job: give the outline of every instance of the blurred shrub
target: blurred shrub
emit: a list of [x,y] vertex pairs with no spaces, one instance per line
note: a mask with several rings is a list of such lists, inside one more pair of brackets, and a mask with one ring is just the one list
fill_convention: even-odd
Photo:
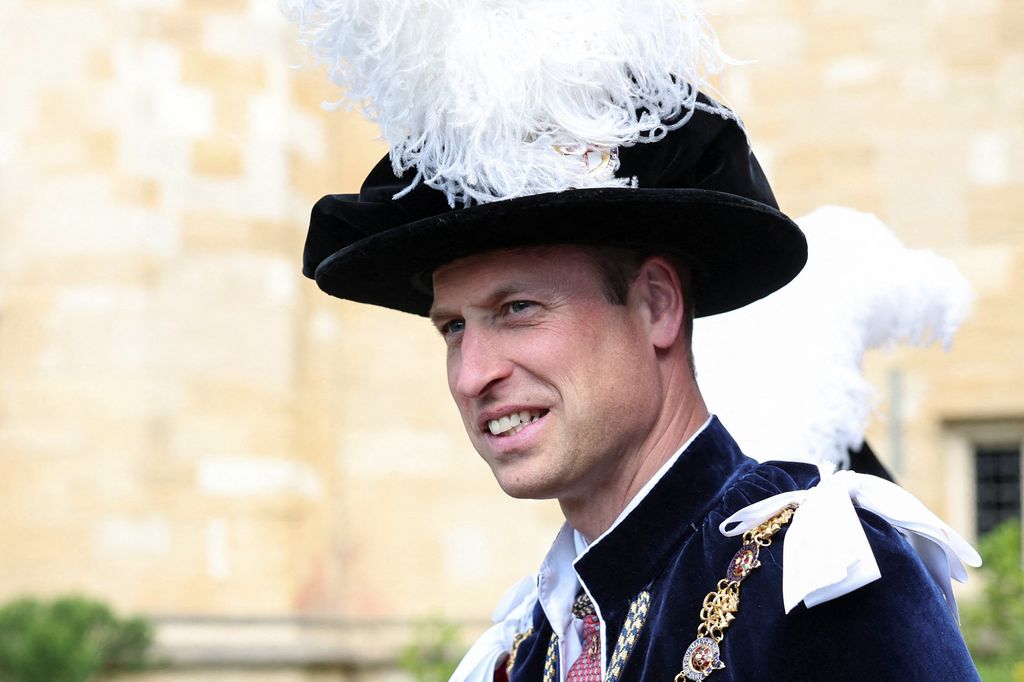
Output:
[[1002,680],[1024,682],[1024,570],[1022,564],[1021,524],[1016,518],[1001,524],[980,539],[978,549],[984,561],[982,569],[985,584],[978,598],[965,604],[961,614],[964,636],[986,682]]
[[66,596],[46,601],[21,597],[0,607],[0,682],[84,682],[98,674],[141,668],[153,638],[151,626],[139,618],[120,619],[103,603],[78,596]]
[[464,651],[459,635],[459,627],[440,618],[433,618],[422,621],[415,626],[412,639],[404,648],[399,659],[400,667],[418,682],[447,682],[460,661]]

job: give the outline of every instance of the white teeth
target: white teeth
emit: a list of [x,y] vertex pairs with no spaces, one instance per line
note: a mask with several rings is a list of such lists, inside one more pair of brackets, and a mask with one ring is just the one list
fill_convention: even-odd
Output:
[[540,417],[540,412],[536,412],[525,410],[490,420],[487,425],[489,431],[494,435],[499,435],[510,432],[517,433],[527,424],[537,421]]

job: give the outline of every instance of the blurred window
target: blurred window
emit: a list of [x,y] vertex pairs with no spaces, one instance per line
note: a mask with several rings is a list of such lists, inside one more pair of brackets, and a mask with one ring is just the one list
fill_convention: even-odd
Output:
[[999,445],[975,445],[976,510],[977,532],[979,537],[1004,521],[1013,518],[1019,518],[1021,513],[1021,447],[1019,443]]

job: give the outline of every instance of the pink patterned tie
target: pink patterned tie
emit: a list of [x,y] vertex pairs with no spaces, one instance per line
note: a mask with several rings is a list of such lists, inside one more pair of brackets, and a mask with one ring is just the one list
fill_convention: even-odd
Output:
[[601,682],[600,641],[600,623],[593,606],[586,594],[582,592],[573,605],[573,614],[583,620],[582,635],[582,652],[570,668],[567,675],[567,682]]

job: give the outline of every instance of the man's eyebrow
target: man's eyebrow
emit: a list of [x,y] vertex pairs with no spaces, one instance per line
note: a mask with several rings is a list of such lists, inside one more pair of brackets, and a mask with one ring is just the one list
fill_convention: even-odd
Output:
[[439,326],[440,322],[454,316],[454,314],[443,309],[432,306],[428,314],[429,317],[434,326]]

